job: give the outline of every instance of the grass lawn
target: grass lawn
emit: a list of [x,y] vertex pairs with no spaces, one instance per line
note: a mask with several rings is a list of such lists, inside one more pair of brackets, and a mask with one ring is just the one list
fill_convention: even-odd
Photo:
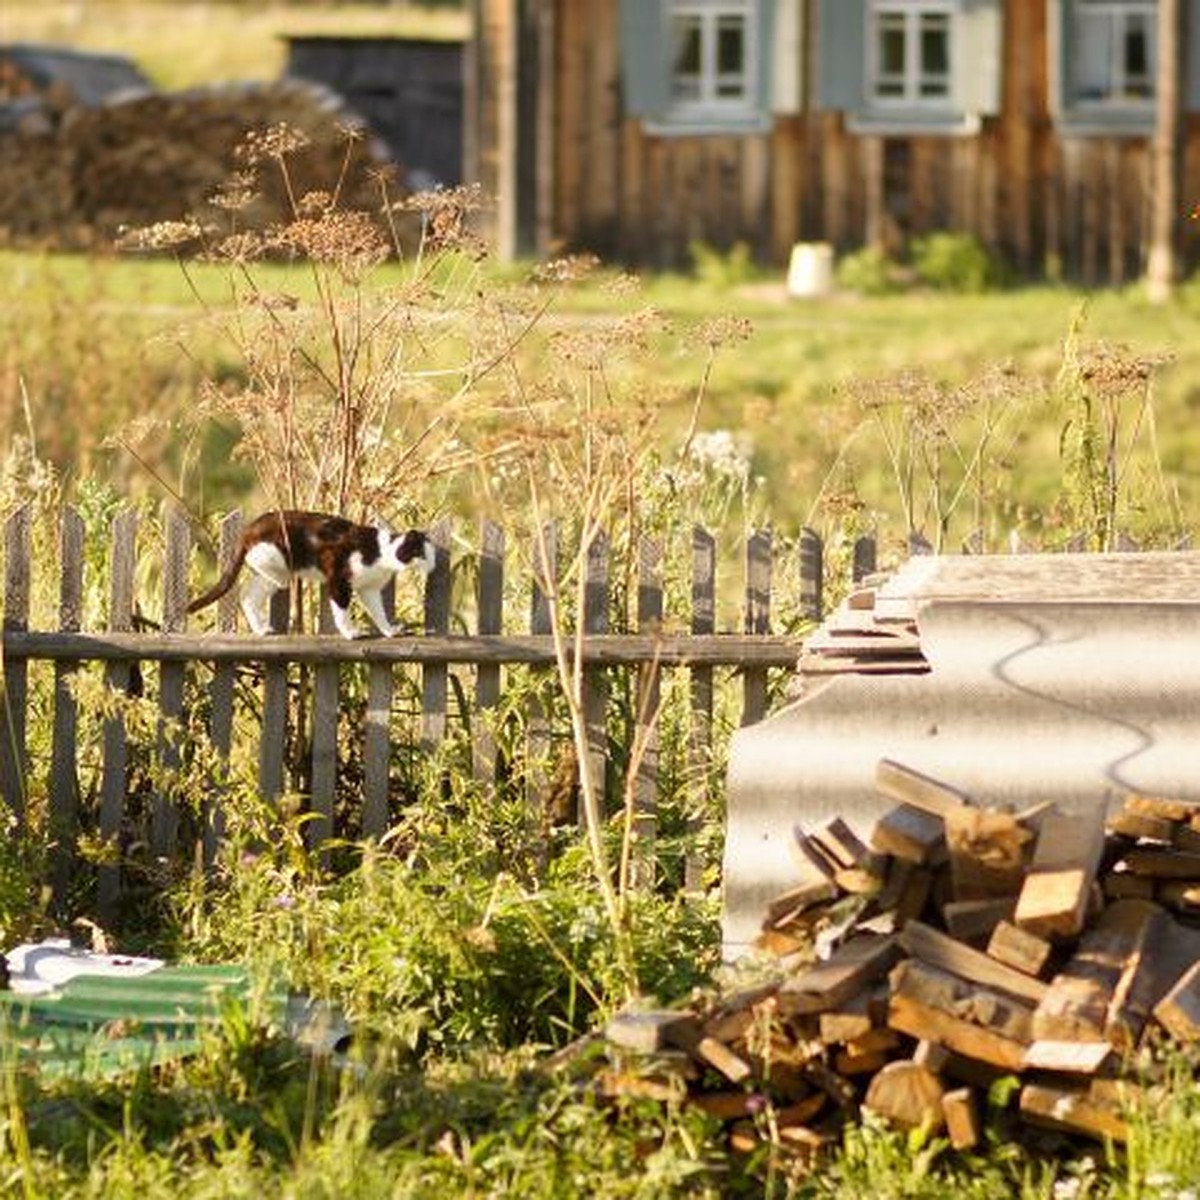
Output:
[[220,81],[274,79],[282,73],[286,58],[286,37],[308,35],[364,36],[406,36],[445,39],[464,37],[468,25],[463,11],[452,6],[423,6],[411,3],[323,5],[268,3],[223,3],[210,0],[8,0],[0,9],[0,41],[34,41],[58,43],[85,49],[123,54],[132,57],[156,86],[169,90]]

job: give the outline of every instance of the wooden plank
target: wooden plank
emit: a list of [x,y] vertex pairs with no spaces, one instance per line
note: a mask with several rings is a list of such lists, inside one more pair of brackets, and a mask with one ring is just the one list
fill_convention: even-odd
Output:
[[[435,550],[435,567],[425,580],[424,611],[424,629],[426,636],[445,636],[449,632],[451,611],[451,576],[450,555],[451,525],[447,518],[430,527],[428,537]],[[444,739],[446,730],[449,673],[446,663],[429,662],[422,667],[422,700],[421,743],[427,752],[439,746]]]
[[1010,918],[1015,910],[1015,897],[999,897],[979,900],[952,901],[943,905],[942,914],[948,930],[952,937],[969,944],[980,942],[986,943],[997,924]]
[[[636,757],[632,821],[633,850],[631,882],[636,886],[653,886],[655,849],[657,830],[657,792],[659,769],[659,713],[661,705],[661,673],[656,663],[646,663],[638,667],[635,748]],[[637,619],[639,632],[652,636],[661,630],[664,610],[663,583],[663,548],[661,540],[644,538],[639,544],[639,561]]]
[[[334,810],[337,776],[338,711],[339,701],[339,665],[335,662],[318,664],[313,671],[311,754],[309,811],[312,818],[305,825],[305,840],[310,849],[317,849],[330,840],[334,833]],[[321,586],[317,632],[325,636],[333,634],[335,629],[327,588]]]
[[[690,694],[688,742],[689,767],[688,814],[689,849],[685,863],[685,888],[690,893],[698,893],[704,890],[703,863],[695,848],[695,840],[706,825],[714,791],[713,756],[714,675],[712,666],[693,666],[690,671],[689,688]],[[692,531],[691,592],[691,634],[698,637],[715,635],[716,557],[715,538],[705,529],[695,525]]]
[[1152,877],[1157,880],[1200,880],[1200,855],[1171,849],[1136,847],[1124,855],[1119,865],[1136,876]]
[[1153,1014],[1158,1023],[1173,1037],[1182,1042],[1189,1043],[1200,1041],[1200,960],[1188,968],[1171,989],[1154,1007]]
[[4,663],[4,720],[0,735],[0,793],[16,821],[19,832],[26,828],[26,775],[28,764],[27,740],[28,662],[11,648],[10,636],[28,629],[32,575],[32,507],[27,503],[12,513],[5,523],[5,590],[3,628],[5,636]]
[[1123,1143],[1128,1139],[1128,1126],[1121,1107],[1113,1101],[1082,1089],[1042,1084],[1026,1084],[1021,1090],[1019,1102],[1020,1115],[1036,1124],[1104,1140],[1109,1139]]
[[[97,909],[102,923],[111,926],[116,916],[120,890],[121,827],[123,823],[128,757],[127,731],[122,716],[116,715],[105,719],[103,739],[103,765],[101,773],[99,831],[104,848],[104,858],[98,869]],[[110,576],[108,629],[123,632],[132,630],[138,518],[135,509],[120,512],[114,519],[111,530]],[[106,687],[119,695],[128,694],[134,663],[128,659],[109,661],[106,671]]]
[[[54,664],[54,708],[48,809],[49,831],[54,847],[52,896],[56,911],[63,912],[76,859],[75,850],[79,818],[79,791],[76,759],[78,734],[78,708],[72,690],[72,681],[78,665],[65,661]],[[59,557],[61,565],[59,617],[60,630],[77,631],[82,623],[84,546],[85,531],[82,519],[74,508],[65,507],[61,515]]]
[[876,767],[875,788],[879,793],[896,802],[910,805],[943,818],[965,806],[974,804],[966,794],[950,785],[888,758],[882,758]]
[[904,997],[1024,1044],[1033,1040],[1035,1005],[1026,999],[993,987],[982,985],[915,958],[903,959],[890,976],[891,1000]]
[[[223,763],[228,764],[231,751],[236,673],[233,663],[215,663],[210,690],[210,717],[209,734],[214,749]],[[204,816],[204,857],[207,865],[213,865],[225,834],[226,822],[225,805],[229,792],[223,785],[208,799]],[[244,520],[239,509],[226,514],[220,525],[218,547],[218,574],[223,571],[235,556]],[[234,588],[218,600],[216,625],[219,632],[228,635],[236,632],[238,623],[238,597]]]
[[1114,1047],[1106,1041],[1091,1042],[1036,1040],[1026,1049],[1025,1068],[1029,1070],[1044,1070],[1070,1074],[1095,1075],[1108,1066],[1115,1058]]
[[1053,952],[1053,945],[1047,940],[1020,928],[1007,920],[1003,920],[996,924],[987,946],[987,955],[992,958],[1032,977],[1039,977],[1046,967]]
[[[587,762],[579,764],[580,772],[586,770],[593,783],[598,801],[603,806],[606,797],[608,680],[602,669],[586,666],[581,683],[582,714],[586,729]],[[586,556],[582,624],[585,635],[604,634],[609,630],[610,562],[610,545],[608,535],[601,530],[588,547]],[[584,789],[580,788],[578,820],[582,827],[586,822]]]
[[861,582],[876,571],[877,555],[877,545],[876,540],[873,536],[865,535],[855,539],[852,554],[852,578],[855,583]]
[[[746,579],[744,629],[749,635],[764,635],[769,633],[772,577],[772,538],[769,531],[757,531],[749,537],[746,548]],[[767,713],[767,671],[760,667],[749,667],[744,671],[742,726],[749,725],[762,720]]]
[[1051,982],[1035,1013],[1033,1026],[1035,1039],[1051,1041],[1098,1041],[1107,1039],[1113,1017],[1112,1001],[1125,971],[1135,968],[1143,948],[1153,941],[1154,919],[1162,911],[1149,901],[1124,900],[1108,905],[1095,926],[1085,932],[1072,956]]
[[927,964],[966,980],[1007,993],[1031,1004],[1038,1004],[1048,992],[1048,985],[1021,972],[919,921],[909,920],[899,934],[900,943],[909,954]]
[[983,1130],[973,1089],[965,1086],[944,1092],[942,1099],[942,1112],[947,1134],[953,1147],[958,1151],[974,1150],[982,1142]]
[[779,990],[777,1001],[781,1015],[790,1016],[814,1014],[835,1009],[860,990],[883,976],[898,961],[900,950],[895,938],[864,935],[851,938],[839,946],[826,961],[817,963],[786,980]]
[[[481,635],[497,635],[502,633],[505,544],[505,534],[501,525],[486,519],[481,525],[477,591],[477,632]],[[492,722],[501,697],[501,669],[499,664],[480,664],[476,670],[476,718],[472,728],[472,757],[474,777],[485,784],[495,780],[497,764],[497,745]]]
[[944,820],[938,816],[908,804],[901,804],[881,817],[871,832],[871,845],[877,850],[914,863],[935,865],[945,857],[946,849]]
[[1105,815],[1103,806],[1097,805],[1071,814],[1054,811],[1043,817],[1030,868],[1020,892],[1014,918],[1017,925],[1043,937],[1073,937],[1081,931],[1105,843]]
[[944,823],[955,900],[970,900],[1015,895],[1020,891],[1026,870],[1028,854],[1034,836],[1021,825],[1014,815],[993,810],[960,807],[945,814]]
[[[550,635],[476,636],[472,635],[369,637],[353,640],[290,635],[224,637],[210,633],[164,636],[152,633],[77,633],[12,631],[2,639],[8,657],[46,660],[109,661],[134,658],[154,662],[184,662],[197,661],[280,664],[334,661],[357,663],[473,664],[488,663],[550,667],[556,662]],[[657,661],[664,667],[727,666],[761,669],[795,669],[802,642],[791,635],[751,635],[723,633],[707,637],[672,634],[652,638],[636,634],[593,635],[582,648],[585,666],[619,667]],[[272,626],[280,625],[288,597],[277,592],[273,605]]]
[[[190,529],[186,514],[172,505],[166,512],[161,626],[164,634],[169,636],[183,631],[186,627],[189,586],[188,573],[191,545]],[[186,668],[183,662],[172,661],[161,664],[159,705],[160,721],[157,742],[158,767],[170,778],[180,768],[185,676]],[[169,858],[176,849],[179,818],[177,797],[168,785],[157,788],[152,801],[150,839],[151,853],[157,858]]]
[[1186,821],[1200,813],[1200,805],[1193,801],[1138,793],[1130,793],[1124,798],[1123,811],[1130,814],[1146,816],[1172,822]]

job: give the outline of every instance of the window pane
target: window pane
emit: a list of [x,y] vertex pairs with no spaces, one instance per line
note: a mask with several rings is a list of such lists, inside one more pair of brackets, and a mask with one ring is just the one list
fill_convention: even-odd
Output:
[[902,13],[880,13],[878,20],[878,69],[875,93],[882,97],[898,97],[904,94],[906,45],[905,22]]
[[1149,97],[1153,95],[1154,68],[1153,63],[1154,32],[1152,20],[1147,15],[1130,14],[1126,21],[1124,43],[1124,73],[1127,94],[1140,97]]
[[944,96],[949,94],[949,23],[945,14],[925,14],[921,19],[920,44],[920,95],[925,96]]
[[699,16],[691,15],[677,15],[673,22],[672,94],[676,99],[683,100],[699,99],[701,94],[702,54],[702,28]]
[[723,97],[742,97],[745,93],[746,63],[746,40],[745,19],[740,16],[722,16],[718,18],[716,55],[717,65],[717,95]]

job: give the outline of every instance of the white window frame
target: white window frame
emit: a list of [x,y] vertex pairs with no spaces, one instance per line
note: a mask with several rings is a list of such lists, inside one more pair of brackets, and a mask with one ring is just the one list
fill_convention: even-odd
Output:
[[[1156,47],[1158,10],[1157,0],[1076,0],[1071,9],[1071,26],[1068,41],[1073,58],[1070,105],[1079,110],[1101,112],[1114,109],[1153,111],[1157,87]],[[1105,28],[1114,28],[1118,35],[1110,39],[1108,72],[1112,88],[1106,96],[1091,96],[1084,94],[1080,86],[1076,69],[1086,36],[1104,37]],[[1143,95],[1131,93],[1126,86],[1124,59],[1124,30],[1131,16],[1144,17],[1148,22],[1147,42],[1149,65],[1147,79],[1148,93]]]
[[[866,85],[869,105],[878,110],[900,109],[945,112],[954,107],[958,5],[955,0],[871,0],[868,16],[868,45]],[[945,21],[948,62],[944,93],[937,95],[923,95],[920,55],[921,47],[920,26],[923,19],[930,16],[942,17]],[[881,25],[884,19],[893,20],[898,17],[903,21],[905,32],[905,57],[901,94],[887,94],[880,90],[883,74],[881,58]]]
[[[758,115],[758,77],[760,6],[756,0],[668,0],[666,11],[671,96],[669,110],[670,120],[691,124],[744,120]],[[682,19],[698,20],[700,27],[701,59],[699,78],[699,94],[694,97],[678,97],[675,93],[676,76],[674,62],[676,21]],[[731,16],[743,22],[743,65],[741,90],[737,96],[721,96],[717,57],[719,24]]]

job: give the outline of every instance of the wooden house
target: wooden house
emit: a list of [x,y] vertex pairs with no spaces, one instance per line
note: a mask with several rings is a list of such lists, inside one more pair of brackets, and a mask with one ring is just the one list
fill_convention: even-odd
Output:
[[[764,262],[782,264],[796,241],[829,241],[840,254],[870,243],[895,250],[920,233],[949,230],[972,233],[1025,277],[1061,276],[1089,283],[1118,283],[1141,275],[1147,260],[1157,108],[1169,93],[1177,129],[1164,160],[1176,181],[1170,236],[1185,271],[1200,260],[1200,229],[1187,216],[1200,197],[1200,0],[472,0],[476,27],[467,70],[465,178],[479,180],[497,200],[495,234],[501,253],[511,255],[589,249],[606,259],[660,268],[684,263],[693,240],[721,249],[744,240]],[[1180,40],[1171,73],[1160,49],[1159,3]]]

